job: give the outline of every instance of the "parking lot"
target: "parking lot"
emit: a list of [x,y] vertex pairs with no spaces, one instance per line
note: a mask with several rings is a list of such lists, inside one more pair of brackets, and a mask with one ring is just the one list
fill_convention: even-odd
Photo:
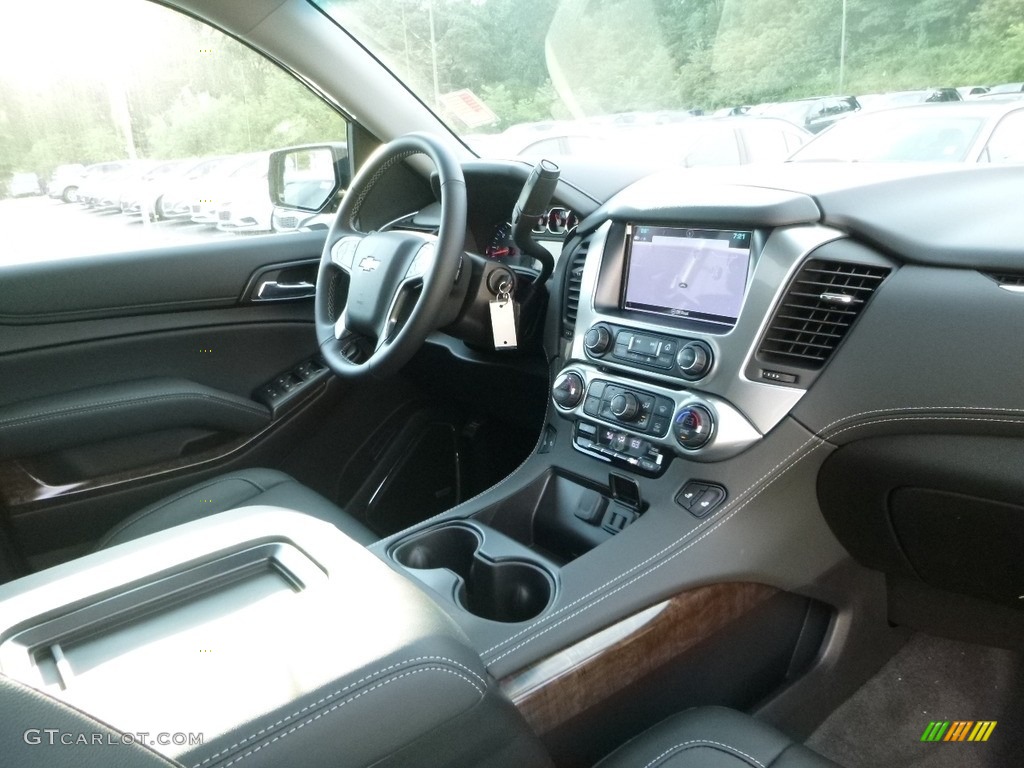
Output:
[[105,253],[129,252],[168,245],[240,236],[219,231],[212,227],[184,221],[163,221],[151,223],[117,213],[100,213],[91,211],[76,203],[66,204],[44,196],[36,197],[0,200],[0,232],[4,233],[5,247],[0,253],[0,266]]

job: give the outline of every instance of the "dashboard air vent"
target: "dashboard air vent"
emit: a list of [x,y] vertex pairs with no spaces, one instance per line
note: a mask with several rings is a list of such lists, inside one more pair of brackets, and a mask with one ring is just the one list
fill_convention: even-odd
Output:
[[576,249],[572,255],[565,286],[563,301],[562,332],[564,338],[571,339],[575,328],[581,289],[582,274],[589,247],[589,240],[584,240]]
[[991,272],[986,274],[997,282],[1000,286],[1009,290],[1019,290],[1024,289],[1024,274],[1018,273],[1001,273]]
[[805,263],[789,286],[769,325],[768,329],[758,349],[758,357],[762,360],[816,370],[822,368],[844,337],[875,290],[891,270],[885,267],[866,264],[812,259]]

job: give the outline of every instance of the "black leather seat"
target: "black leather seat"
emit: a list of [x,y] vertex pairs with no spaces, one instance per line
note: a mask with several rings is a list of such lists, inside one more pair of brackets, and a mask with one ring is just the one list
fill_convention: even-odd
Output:
[[380,538],[369,529],[324,497],[282,472],[268,469],[247,469],[223,475],[189,487],[172,496],[146,507],[115,526],[97,545],[97,549],[115,545],[216,513],[245,506],[256,505],[278,506],[306,513],[332,524],[353,539],[363,544],[370,544]]
[[840,768],[837,764],[793,741],[774,728],[736,711],[719,707],[700,707],[672,716],[638,736],[605,758],[594,768],[726,768]]

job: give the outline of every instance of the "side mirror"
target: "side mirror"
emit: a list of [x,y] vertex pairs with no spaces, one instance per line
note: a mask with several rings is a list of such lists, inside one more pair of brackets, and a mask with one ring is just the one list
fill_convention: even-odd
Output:
[[268,179],[271,199],[274,207],[311,213],[334,213],[338,209],[343,192],[349,185],[351,174],[347,146],[343,141],[323,144],[293,147],[277,150],[270,154]]

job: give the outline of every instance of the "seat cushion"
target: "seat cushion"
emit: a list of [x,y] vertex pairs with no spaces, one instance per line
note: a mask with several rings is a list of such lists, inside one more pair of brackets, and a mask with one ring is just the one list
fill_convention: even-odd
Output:
[[324,497],[281,472],[267,469],[248,469],[219,476],[187,488],[172,496],[157,502],[132,515],[113,528],[97,545],[97,549],[115,545],[216,513],[249,505],[264,505],[277,506],[305,513],[332,524],[353,539],[363,544],[372,543],[379,538],[365,526]]
[[598,768],[752,768],[838,768],[836,764],[803,746],[795,743],[776,729],[737,711],[719,707],[702,707],[689,710],[666,719],[621,747],[599,763]]

